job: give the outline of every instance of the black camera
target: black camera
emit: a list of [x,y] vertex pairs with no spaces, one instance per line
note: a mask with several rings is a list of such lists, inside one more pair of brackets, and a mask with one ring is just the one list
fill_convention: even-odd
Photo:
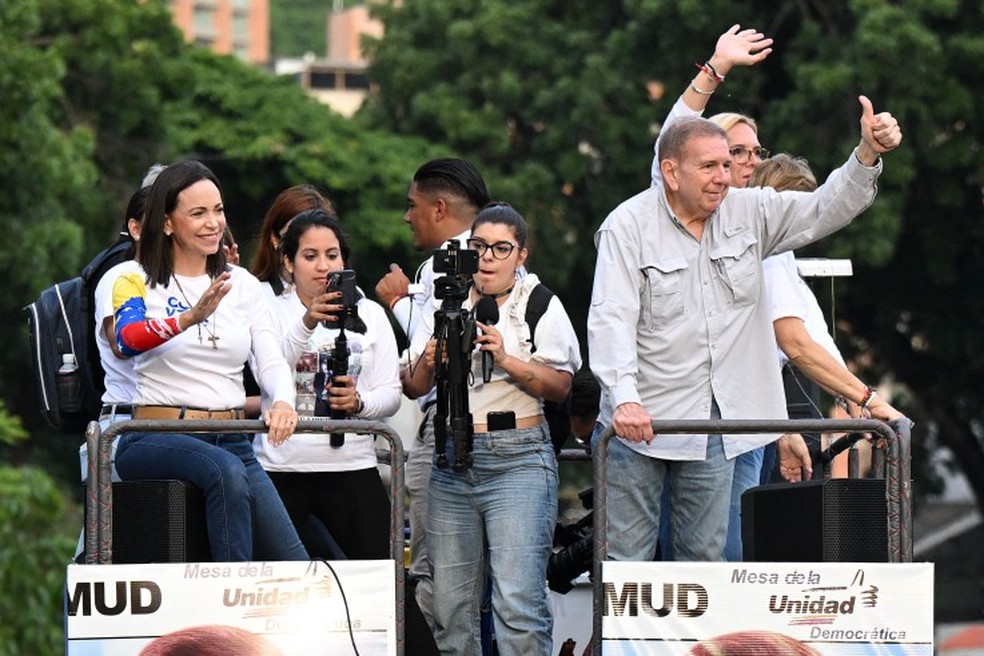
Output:
[[[556,523],[554,537],[554,546],[559,548],[550,555],[547,567],[547,582],[550,589],[564,595],[573,588],[573,580],[591,568],[593,561],[593,512],[589,512],[579,520],[571,524]],[[584,508],[591,510],[593,506],[593,490],[589,488],[578,494]]]
[[[433,257],[434,273],[446,274],[434,279],[434,296],[442,301],[441,306],[434,314],[435,322],[436,358],[435,382],[437,393],[437,404],[434,417],[436,465],[443,469],[451,463],[455,472],[466,471],[472,464],[473,422],[469,409],[468,388],[471,375],[471,357],[476,335],[475,320],[470,311],[462,307],[472,283],[472,275],[478,271],[478,251],[461,248],[457,241],[450,240],[446,249],[435,251]],[[450,435],[453,443],[455,462],[449,463],[446,451],[447,439]]]
[[477,250],[461,248],[457,241],[449,240],[446,249],[438,249],[433,252],[433,269],[435,273],[444,273],[450,275],[470,275],[478,272],[479,255]]
[[446,303],[451,303],[456,310],[466,298],[472,281],[471,276],[478,271],[478,251],[461,248],[456,240],[450,240],[447,244],[447,249],[434,250],[433,261],[434,273],[442,273],[447,274],[434,280],[434,297],[445,301],[446,309],[453,309]]

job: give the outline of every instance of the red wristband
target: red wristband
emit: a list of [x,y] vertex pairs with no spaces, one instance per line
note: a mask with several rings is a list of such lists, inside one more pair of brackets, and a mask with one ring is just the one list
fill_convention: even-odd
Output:
[[870,402],[875,392],[874,388],[866,387],[865,395],[859,404],[860,409],[864,410]]

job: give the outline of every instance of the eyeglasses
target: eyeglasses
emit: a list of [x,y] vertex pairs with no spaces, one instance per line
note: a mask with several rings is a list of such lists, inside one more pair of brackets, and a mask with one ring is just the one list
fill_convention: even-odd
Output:
[[745,164],[753,154],[760,160],[766,160],[770,155],[770,151],[762,147],[755,147],[750,149],[744,146],[737,146],[730,148],[730,154],[734,163],[739,164]]
[[490,244],[482,239],[477,238],[467,239],[467,248],[478,251],[480,258],[491,248],[494,259],[503,260],[508,258],[517,246],[516,244],[506,241],[500,241]]

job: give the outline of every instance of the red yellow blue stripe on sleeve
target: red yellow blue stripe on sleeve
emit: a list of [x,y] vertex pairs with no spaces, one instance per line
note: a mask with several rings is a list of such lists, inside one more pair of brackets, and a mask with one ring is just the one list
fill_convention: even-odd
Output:
[[129,273],[119,277],[113,285],[113,303],[115,318],[117,344],[124,355],[133,356],[154,348],[171,339],[181,332],[178,317],[164,318],[146,318],[146,288],[143,275],[138,273]]

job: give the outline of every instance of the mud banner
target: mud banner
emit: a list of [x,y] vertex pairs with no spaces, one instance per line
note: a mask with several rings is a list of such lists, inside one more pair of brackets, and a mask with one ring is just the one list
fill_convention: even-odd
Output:
[[177,651],[180,645],[195,644],[195,654],[235,654],[245,656],[299,656],[353,653],[353,640],[362,655],[392,656],[396,655],[394,562],[390,560],[369,561],[300,562],[195,563],[123,565],[69,565],[67,573],[66,600],[66,653],[71,656],[150,656],[191,651]]
[[602,633],[605,656],[662,654],[695,656],[743,654],[779,654],[815,656],[886,654],[912,656],[933,654],[933,563],[744,563],[604,562],[603,571]]

